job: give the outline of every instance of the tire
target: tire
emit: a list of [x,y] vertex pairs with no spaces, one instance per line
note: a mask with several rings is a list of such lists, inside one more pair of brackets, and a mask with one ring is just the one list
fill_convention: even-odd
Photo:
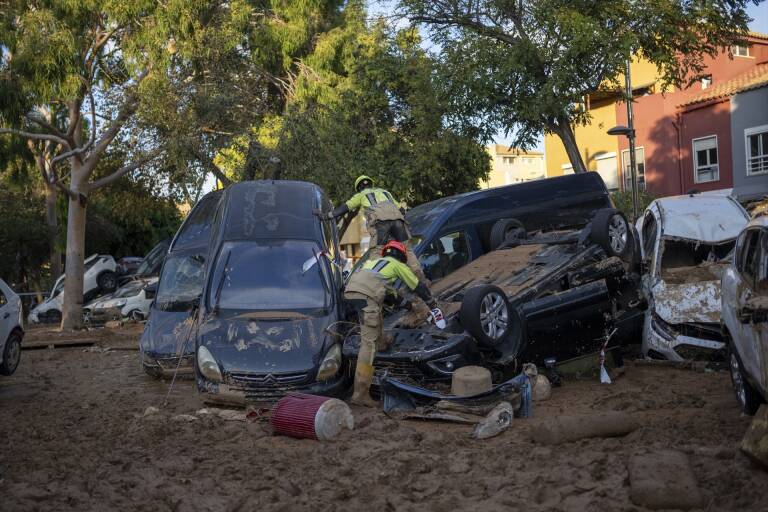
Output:
[[117,276],[114,272],[110,271],[104,271],[98,275],[97,280],[97,284],[99,288],[103,291],[112,292],[117,289],[118,280]]
[[15,372],[20,362],[21,356],[21,347],[22,337],[19,332],[12,332],[7,339],[3,352],[3,360],[0,364],[0,375],[9,376]]
[[732,384],[738,401],[743,412],[748,415],[753,416],[763,402],[762,398],[756,389],[748,381],[740,361],[736,353],[731,350],[729,364]]
[[511,306],[504,292],[499,287],[491,285],[481,285],[470,289],[465,293],[460,310],[459,319],[463,328],[478,341],[480,345],[489,348],[496,348],[503,344],[512,331],[515,323],[519,323],[519,316],[516,309]]
[[40,323],[49,323],[60,324],[62,320],[62,315],[61,311],[53,309],[43,314],[40,318]]
[[490,237],[490,249],[494,250],[500,247],[507,242],[512,242],[516,240],[521,240],[526,238],[526,231],[524,225],[516,219],[501,219],[494,224],[491,230]]
[[135,310],[130,311],[127,316],[131,319],[137,322],[144,320],[144,314],[138,309],[133,309]]
[[609,256],[615,256],[626,260],[630,255],[630,251],[634,250],[633,235],[629,224],[624,214],[615,209],[609,208],[600,210],[597,212],[591,222],[590,233],[590,239],[595,243],[601,246]]

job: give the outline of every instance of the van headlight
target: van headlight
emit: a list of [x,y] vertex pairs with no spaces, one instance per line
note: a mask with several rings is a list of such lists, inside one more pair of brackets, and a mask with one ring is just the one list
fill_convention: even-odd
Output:
[[334,344],[327,352],[320,365],[317,376],[317,380],[322,381],[327,381],[337,374],[341,366],[342,356],[340,344]]
[[197,354],[197,362],[200,373],[209,380],[216,383],[222,382],[223,378],[218,365],[211,353],[205,346],[199,346]]

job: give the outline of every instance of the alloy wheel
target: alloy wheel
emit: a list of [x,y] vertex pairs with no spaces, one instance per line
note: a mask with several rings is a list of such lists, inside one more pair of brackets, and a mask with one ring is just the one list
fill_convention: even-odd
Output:
[[482,328],[486,335],[493,339],[499,339],[506,331],[509,322],[507,306],[504,297],[497,293],[493,292],[487,294],[482,300],[480,311],[480,317]]
[[608,226],[608,236],[610,245],[615,254],[622,254],[626,247],[628,238],[628,227],[626,222],[622,216],[618,215],[614,215],[611,219]]
[[10,344],[7,356],[8,358],[8,367],[14,370],[18,366],[20,358],[21,352],[21,345],[17,339],[11,339]]

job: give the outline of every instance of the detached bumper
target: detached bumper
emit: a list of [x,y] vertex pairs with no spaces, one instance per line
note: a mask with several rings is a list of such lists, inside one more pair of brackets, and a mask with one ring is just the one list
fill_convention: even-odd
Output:
[[696,360],[707,360],[717,358],[726,347],[725,341],[715,326],[696,324],[684,324],[674,325],[668,324],[654,316],[647,315],[644,323],[642,351],[645,356],[675,361]]

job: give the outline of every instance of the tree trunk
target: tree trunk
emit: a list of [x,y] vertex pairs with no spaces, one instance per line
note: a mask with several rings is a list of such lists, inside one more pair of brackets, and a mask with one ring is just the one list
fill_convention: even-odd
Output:
[[83,317],[82,312],[84,289],[83,279],[84,273],[84,253],[87,195],[88,191],[85,174],[82,164],[76,163],[73,157],[70,189],[74,196],[69,197],[67,229],[66,263],[65,268],[67,277],[64,290],[62,313],[62,330],[80,329],[83,325]]
[[582,173],[587,172],[587,170],[577,144],[574,132],[567,118],[559,116],[557,129],[553,130],[560,138],[563,144],[573,169],[574,173]]
[[45,191],[46,221],[47,225],[50,256],[50,269],[52,283],[62,274],[61,263],[61,251],[58,244],[58,221],[56,208],[57,198],[57,191],[55,186],[50,186],[46,184]]

